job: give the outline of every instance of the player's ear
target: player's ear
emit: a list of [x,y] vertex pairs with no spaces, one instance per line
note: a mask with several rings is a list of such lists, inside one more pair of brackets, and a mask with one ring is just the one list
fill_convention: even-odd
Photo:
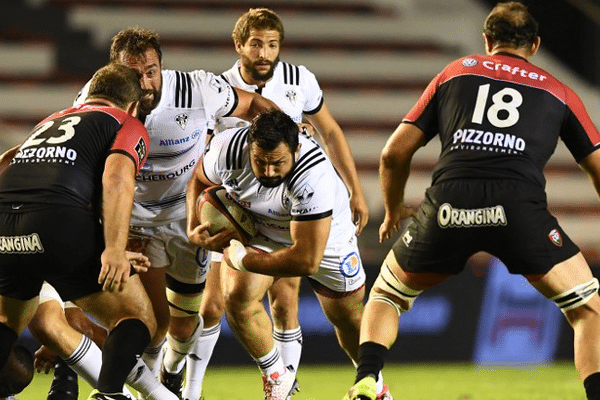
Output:
[[241,54],[242,46],[243,45],[238,42],[240,41],[234,40],[235,49],[238,54]]
[[485,45],[486,54],[489,55],[492,53],[493,47],[493,42],[489,39],[485,33],[482,33]]
[[125,111],[130,115],[134,117],[135,118],[137,118],[138,115],[140,102],[139,101],[135,101],[128,104]]
[[541,37],[537,35],[531,47],[530,54],[532,56],[536,54],[540,47],[541,43]]
[[295,151],[294,152],[294,158],[297,162],[299,156],[301,145],[302,144],[298,144],[298,145]]

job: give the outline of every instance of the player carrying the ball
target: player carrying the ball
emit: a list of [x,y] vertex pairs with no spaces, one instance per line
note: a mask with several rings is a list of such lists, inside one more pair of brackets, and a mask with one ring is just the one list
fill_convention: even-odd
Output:
[[[188,236],[192,242],[214,251],[224,251],[224,263],[221,270],[221,276],[227,319],[234,333],[257,363],[263,375],[265,399],[284,400],[290,397],[296,373],[286,368],[273,341],[271,321],[261,301],[277,277],[307,276],[327,317],[334,326],[340,345],[354,361],[358,360],[358,342],[365,290],[365,272],[360,258],[347,189],[323,150],[313,138],[299,133],[298,125],[283,111],[276,110],[256,116],[249,128],[229,129],[213,137],[188,186],[187,199]],[[196,214],[196,199],[205,188],[221,184],[239,204],[250,211],[255,219],[258,235],[251,240],[246,248],[237,240],[230,240],[232,233],[225,231],[210,237],[207,231],[210,222],[199,223]]]

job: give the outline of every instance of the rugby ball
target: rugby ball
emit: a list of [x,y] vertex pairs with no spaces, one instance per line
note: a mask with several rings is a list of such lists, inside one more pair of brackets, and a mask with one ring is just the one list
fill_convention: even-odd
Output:
[[197,216],[200,223],[210,222],[211,225],[208,231],[210,235],[214,235],[225,229],[229,229],[237,232],[236,239],[240,240],[243,244],[247,244],[250,239],[256,235],[256,228],[251,213],[235,202],[231,196],[223,186],[213,186],[204,190],[199,196],[196,204]]

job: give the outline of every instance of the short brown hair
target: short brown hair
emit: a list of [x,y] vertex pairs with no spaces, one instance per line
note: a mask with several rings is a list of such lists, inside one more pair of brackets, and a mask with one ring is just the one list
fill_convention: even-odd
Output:
[[110,63],[97,71],[91,79],[88,94],[88,98],[94,97],[105,99],[112,102],[120,108],[124,109],[129,103],[133,102],[140,101],[142,94],[139,75],[132,69],[116,63]]
[[283,42],[284,36],[284,31],[283,24],[279,16],[271,10],[267,8],[251,8],[248,12],[244,13],[237,21],[232,32],[232,37],[235,43],[239,43],[240,45],[244,45],[250,36],[250,32],[252,29],[259,30],[274,30],[279,32],[279,38],[280,42]]
[[162,53],[158,34],[152,30],[140,27],[130,27],[120,31],[111,39],[110,56],[110,62],[118,62],[119,60],[120,53],[124,51],[130,56],[138,57],[143,56],[148,49],[154,49],[158,55],[159,61],[162,62]]
[[529,12],[526,6],[519,2],[501,2],[496,5],[487,17],[484,24],[484,33],[488,39],[495,44],[502,44],[517,48],[531,47],[538,35],[538,23]]

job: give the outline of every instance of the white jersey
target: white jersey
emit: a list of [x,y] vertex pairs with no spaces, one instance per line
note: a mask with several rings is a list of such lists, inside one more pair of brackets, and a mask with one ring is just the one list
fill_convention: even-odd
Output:
[[249,157],[249,147],[247,143],[248,128],[238,128],[224,131],[214,136],[203,158],[203,165],[206,176],[213,183],[223,185],[237,202],[253,214],[258,232],[271,240],[286,245],[291,245],[290,220],[302,221],[319,219],[332,215],[332,223],[325,254],[338,254],[340,248],[344,247],[355,238],[355,227],[352,222],[348,191],[321,147],[310,137],[300,134],[300,153],[293,170],[281,185],[271,188],[262,186],[252,172]]
[[[144,123],[150,135],[150,149],[147,162],[136,176],[136,188],[131,220],[132,226],[158,226],[186,217],[185,204],[187,182],[192,175],[199,158],[204,152],[207,130],[214,130],[217,118],[229,115],[236,106],[237,96],[233,88],[222,78],[201,70],[186,72],[171,70],[162,70],[162,93],[158,105],[146,118]],[[87,96],[80,94],[77,101]]]
[[[231,68],[220,75],[234,87],[251,92],[255,92],[272,101],[297,123],[303,122],[303,114],[314,114],[321,109],[323,102],[323,93],[314,74],[302,65],[298,66],[279,61],[275,67],[273,77],[267,82],[263,88],[259,89],[257,85],[251,85],[246,83],[240,75],[240,61],[238,60]],[[220,131],[231,128],[247,126],[249,122],[236,118],[225,118],[219,120],[219,124],[216,130]]]

